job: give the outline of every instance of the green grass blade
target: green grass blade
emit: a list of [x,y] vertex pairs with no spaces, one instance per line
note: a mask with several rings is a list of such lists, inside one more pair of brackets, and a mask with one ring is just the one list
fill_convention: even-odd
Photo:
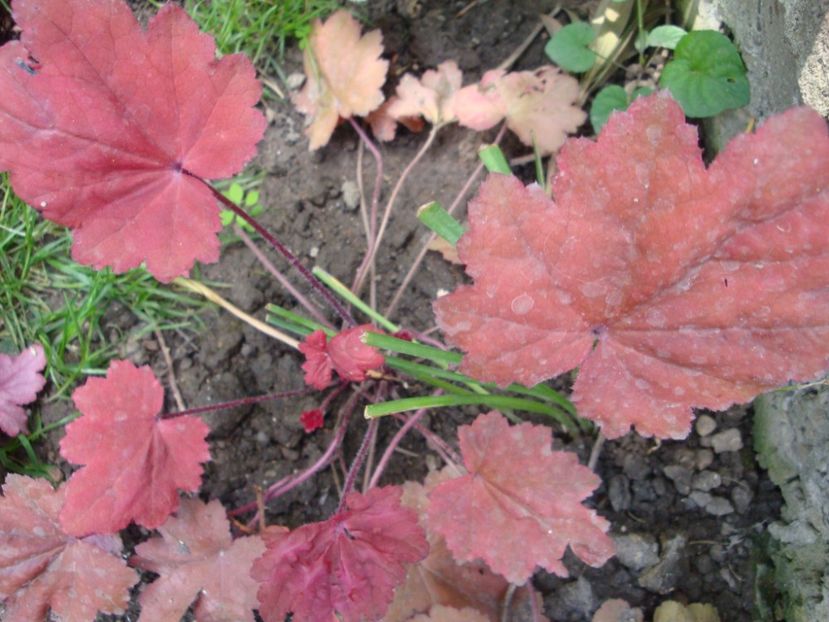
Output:
[[340,281],[335,277],[319,267],[314,267],[312,271],[314,275],[336,294],[362,312],[378,325],[391,332],[397,332],[400,328],[365,303]]
[[[318,330],[322,330],[330,337],[336,335],[336,331],[322,325],[308,318],[273,304],[267,304],[266,309],[267,313],[282,319],[283,321],[294,325],[296,328],[289,328],[284,324],[278,325],[299,334],[299,329],[305,330],[305,332],[300,334],[306,334]],[[268,317],[267,321],[276,325],[276,318]]]
[[498,145],[490,145],[479,150],[478,155],[485,166],[490,173],[499,173],[507,175],[513,174],[506,158]]
[[443,208],[440,203],[433,201],[419,208],[417,212],[417,217],[420,222],[449,243],[454,246],[465,232],[465,227]]
[[367,332],[362,337],[363,342],[368,345],[388,350],[400,354],[405,354],[429,360],[440,364],[455,365],[460,364],[463,355],[457,353],[443,350],[430,346],[400,339],[387,335],[377,333]]

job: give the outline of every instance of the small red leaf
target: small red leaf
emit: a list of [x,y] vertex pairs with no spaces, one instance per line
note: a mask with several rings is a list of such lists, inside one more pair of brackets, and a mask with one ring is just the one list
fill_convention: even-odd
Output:
[[636,100],[628,112],[613,115],[596,142],[585,139],[570,140],[557,158],[560,171],[553,184],[554,203],[537,187],[526,188],[513,177],[491,175],[469,207],[469,232],[458,242],[459,253],[475,283],[435,302],[438,324],[467,354],[461,369],[476,378],[505,385],[515,381],[530,386],[579,366],[572,398],[583,415],[599,422],[606,437],[620,437],[634,425],[641,434],[683,439],[690,430],[693,407],[721,409],[787,381],[812,379],[829,368],[829,136],[824,119],[806,108],[795,109],[767,121],[754,135],[742,135],[732,142],[706,171],[698,146],[696,128],[685,124],[682,109],[664,93]]
[[525,423],[511,427],[500,413],[492,412],[476,419],[472,424],[459,428],[460,447],[468,474],[439,484],[429,495],[430,503],[427,514],[429,528],[443,536],[450,550],[458,561],[484,560],[492,570],[516,585],[524,584],[538,565],[561,576],[569,575],[561,560],[568,545],[587,564],[600,567],[614,552],[613,542],[606,534],[609,522],[580,504],[599,484],[599,478],[590,470],[579,464],[576,454],[551,450],[551,433],[549,427]]
[[257,605],[257,584],[249,575],[254,560],[264,552],[265,545],[259,536],[241,537],[233,541],[224,508],[218,500],[205,504],[196,499],[184,499],[175,516],[170,518],[158,529],[160,536],[138,545],[135,556],[129,561],[136,567],[158,573],[160,577],[143,590],[139,599],[141,606],[140,621],[157,622],[179,622],[193,602],[196,620],[200,622],[238,622],[254,620],[253,610]]
[[366,379],[368,371],[379,369],[384,365],[384,356],[375,348],[362,343],[362,336],[369,331],[377,331],[370,325],[362,325],[341,331],[328,342],[325,333],[319,329],[306,337],[299,345],[299,349],[307,358],[302,368],[305,372],[305,383],[320,390],[331,384],[332,371],[336,370],[341,379],[351,382],[361,382]]
[[66,435],[60,443],[61,455],[70,462],[85,465],[73,474],[67,484],[66,503],[61,513],[61,523],[66,531],[76,535],[117,532],[133,521],[148,528],[158,528],[179,505],[178,489],[196,492],[201,484],[202,464],[210,459],[206,438],[209,428],[200,418],[188,415],[159,420],[163,399],[163,389],[148,367],[137,368],[127,361],[113,361],[105,378],[91,378],[73,393],[73,401],[83,415],[66,426]]
[[[99,268],[110,265],[119,273],[145,262],[150,272],[164,282],[188,272],[195,261],[215,261],[219,253],[219,211],[209,187],[186,172],[209,180],[234,175],[252,156],[266,126],[263,116],[253,108],[261,93],[252,64],[243,55],[230,55],[216,61],[214,44],[180,8],[171,3],[162,8],[144,32],[123,0],[15,0],[12,14],[22,30],[21,40],[0,47],[0,170],[9,170],[16,193],[51,220],[74,229],[73,258]],[[32,56],[40,63],[35,71],[25,70]]]
[[324,421],[324,412],[320,409],[312,409],[301,413],[300,417],[300,421],[306,433],[310,433],[318,429],[323,427]]
[[14,357],[4,354],[0,354],[0,430],[10,436],[15,436],[22,432],[26,432],[26,412],[21,406],[33,401],[45,384],[45,378],[39,373],[45,366],[46,360],[43,348],[40,344],[35,344]]
[[400,505],[401,490],[397,487],[371,488],[366,494],[350,493],[346,498],[345,509],[326,521],[304,525],[283,536],[276,535],[267,539],[267,551],[254,565],[252,576],[262,584],[259,590],[260,613],[266,622],[281,622],[290,611],[295,621],[340,619],[344,622],[372,621],[381,619],[392,598],[394,589],[405,577],[405,564],[417,562],[427,554],[428,546],[414,512]]
[[121,540],[116,536],[94,536],[78,539],[64,532],[60,527],[58,516],[65,494],[65,486],[55,491],[47,481],[11,474],[6,479],[0,503],[0,590],[0,598],[5,603],[4,622],[29,622],[46,619],[49,610],[63,622],[88,622],[95,619],[97,611],[116,614],[123,613],[129,601],[129,589],[138,579],[136,573],[128,568],[121,556]]

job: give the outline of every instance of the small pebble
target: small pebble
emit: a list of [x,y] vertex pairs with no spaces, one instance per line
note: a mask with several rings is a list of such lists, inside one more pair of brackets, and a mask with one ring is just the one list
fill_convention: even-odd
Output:
[[635,454],[627,454],[624,458],[622,467],[624,474],[632,480],[642,480],[646,478],[650,472],[650,467],[642,455]]
[[288,89],[293,91],[299,89],[304,83],[306,78],[304,74],[299,72],[295,72],[287,76],[285,80],[285,84]]
[[701,491],[694,491],[688,496],[698,507],[703,508],[710,502],[712,496],[709,493]]
[[714,455],[712,451],[708,449],[703,448],[696,451],[695,454],[695,466],[697,470],[702,471],[708,468],[712,464],[714,459]]
[[691,485],[695,490],[708,491],[718,487],[722,484],[722,478],[718,472],[707,470],[699,473],[694,476]]
[[345,180],[340,188],[345,206],[348,211],[354,211],[360,206],[360,194],[358,186],[353,180]]
[[638,571],[644,568],[654,565],[659,561],[658,550],[658,544],[652,537],[638,534],[630,534],[626,535],[616,536],[613,538],[616,548],[616,558],[626,567],[634,571]]
[[268,445],[270,440],[268,436],[265,432],[260,430],[256,434],[255,439],[257,443],[264,446]]
[[684,495],[688,495],[690,492],[693,473],[690,469],[677,465],[669,465],[663,469],[665,476],[672,480],[679,494]]
[[734,505],[737,512],[743,514],[747,511],[751,503],[753,496],[752,491],[744,485],[737,484],[731,491],[731,500]]
[[700,437],[704,437],[713,433],[717,426],[717,424],[714,418],[708,415],[702,415],[697,418],[695,425],[695,430]]
[[716,516],[724,516],[734,512],[734,507],[730,501],[722,497],[712,496],[708,503],[705,506],[706,513]]
[[314,258],[316,258],[319,254],[320,249],[316,246],[312,246],[314,247],[311,247],[308,253],[309,257]]
[[616,512],[627,510],[631,507],[631,493],[628,478],[620,474],[612,477],[609,482],[608,487],[608,495],[611,505]]
[[715,453],[719,454],[725,452],[738,451],[743,448],[743,444],[740,431],[736,428],[732,428],[715,434],[710,437],[711,447]]
[[682,575],[683,553],[687,542],[684,536],[677,535],[662,546],[663,551],[660,561],[646,570],[640,577],[638,581],[640,586],[652,592],[660,594],[667,594],[674,590],[677,582]]

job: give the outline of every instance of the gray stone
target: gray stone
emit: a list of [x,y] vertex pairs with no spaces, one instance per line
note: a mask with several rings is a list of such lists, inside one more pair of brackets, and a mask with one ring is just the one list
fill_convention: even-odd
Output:
[[734,512],[734,507],[731,502],[723,497],[716,496],[712,496],[710,500],[705,505],[705,511],[710,514],[716,516],[724,516]]
[[288,89],[292,91],[296,90],[302,87],[304,83],[306,78],[304,74],[300,72],[296,72],[288,75],[285,80],[285,84]]
[[709,437],[713,451],[718,454],[731,451],[739,451],[743,446],[741,434],[738,429],[733,428],[715,434]]
[[641,575],[638,581],[640,586],[652,592],[664,595],[674,590],[677,580],[683,573],[683,565],[686,563],[683,554],[686,543],[685,536],[677,535],[665,543],[662,548],[662,554],[659,562],[648,569]]
[[617,512],[626,510],[631,507],[631,495],[629,481],[626,476],[620,474],[612,477],[609,482],[608,487],[608,497],[613,508]]
[[692,486],[695,490],[708,491],[718,487],[722,484],[722,479],[719,473],[714,471],[706,470],[695,475],[692,481]]
[[753,495],[752,491],[747,486],[738,484],[732,489],[730,494],[731,500],[734,505],[737,512],[741,514],[745,513],[750,506]]
[[698,507],[703,508],[710,502],[712,495],[706,492],[700,491],[694,491],[688,496]]
[[650,467],[644,457],[639,454],[626,454],[623,460],[622,468],[625,475],[634,481],[646,479],[650,472]]
[[619,562],[626,567],[634,571],[638,571],[642,569],[656,564],[659,560],[658,550],[659,551],[658,543],[651,536],[636,534],[630,534],[628,535],[619,535],[613,537],[616,548],[616,557]]
[[695,451],[695,465],[696,469],[701,471],[706,469],[713,463],[714,457],[713,453],[710,449],[705,448]]
[[548,607],[554,619],[570,619],[574,617],[578,619],[588,619],[599,604],[590,583],[583,575],[579,578],[560,587],[550,601]]
[[704,437],[710,435],[716,430],[717,424],[716,420],[712,417],[708,415],[700,415],[695,422],[695,430],[700,437]]
[[341,187],[342,196],[345,206],[348,211],[355,211],[360,205],[360,192],[357,183],[351,180],[345,180]]
[[664,474],[670,479],[671,479],[680,495],[689,495],[691,488],[691,483],[693,474],[691,470],[682,466],[676,465],[669,465],[663,469]]

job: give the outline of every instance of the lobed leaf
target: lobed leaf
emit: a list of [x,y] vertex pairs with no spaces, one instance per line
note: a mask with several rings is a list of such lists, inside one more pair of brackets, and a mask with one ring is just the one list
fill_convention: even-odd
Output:
[[472,424],[459,428],[460,447],[468,474],[441,483],[430,493],[427,513],[428,527],[445,538],[447,546],[457,560],[463,562],[481,559],[494,571],[516,585],[526,583],[538,565],[559,576],[567,576],[568,572],[561,560],[568,545],[587,564],[600,567],[614,552],[613,542],[606,534],[610,524],[580,503],[599,485],[599,478],[589,469],[579,464],[575,453],[551,451],[552,434],[548,427],[526,423],[513,426],[497,411],[477,417]]
[[66,434],[60,444],[60,453],[66,460],[83,466],[71,476],[66,486],[66,502],[61,512],[61,524],[68,533],[81,536],[91,533],[115,533],[133,521],[147,528],[159,527],[179,505],[178,489],[196,492],[201,484],[202,464],[210,459],[206,438],[209,428],[200,418],[188,415],[163,419],[158,418],[163,400],[163,389],[148,367],[137,368],[128,361],[113,361],[105,378],[91,378],[73,393],[73,401],[83,415],[66,426]]
[[366,116],[382,104],[384,97],[381,89],[385,81],[388,62],[380,58],[383,52],[381,32],[376,30],[361,36],[359,23],[345,10],[341,8],[325,21],[315,20],[304,54],[304,63],[307,80],[305,86],[293,99],[298,110],[309,117],[306,132],[310,140],[310,149],[314,150],[328,143],[340,117],[346,119],[353,116]]
[[165,282],[188,272],[196,260],[210,262],[218,259],[220,223],[216,200],[202,179],[231,177],[252,157],[266,125],[263,115],[254,109],[261,90],[249,59],[235,54],[216,60],[214,44],[179,7],[169,3],[151,20],[145,33],[123,0],[15,0],[13,17],[22,30],[21,39],[0,47],[0,170],[8,170],[15,192],[47,218],[74,230],[72,257],[79,262],[122,272],[144,263],[155,277]]
[[428,70],[418,79],[408,73],[403,76],[396,90],[397,96],[389,110],[390,115],[395,118],[422,117],[434,125],[451,122],[457,119],[454,107],[454,94],[462,88],[462,72],[454,61],[447,61],[439,65],[436,70]]
[[294,620],[341,620],[345,622],[381,620],[392,598],[394,589],[405,577],[405,564],[417,562],[427,554],[428,546],[414,512],[400,505],[401,490],[397,487],[371,488],[366,494],[352,493],[347,495],[344,509],[326,521],[304,525],[285,535],[276,535],[267,539],[267,551],[254,564],[252,576],[261,583],[259,591],[260,613],[266,622],[281,622],[290,611]]
[[0,540],[4,543],[0,550],[0,598],[5,604],[3,622],[29,622],[46,619],[48,612],[63,622],[88,622],[95,619],[97,611],[116,614],[123,613],[129,601],[129,590],[138,579],[137,574],[127,567],[121,556],[121,540],[116,536],[95,536],[79,539],[61,529],[58,516],[65,499],[66,486],[54,491],[48,482],[10,473],[6,478],[0,503]]
[[799,107],[769,120],[753,135],[742,135],[730,143],[707,170],[702,161],[695,128],[685,124],[682,109],[665,93],[638,99],[627,112],[613,114],[596,142],[580,138],[565,145],[558,159],[560,172],[553,184],[554,203],[537,187],[526,188],[515,178],[491,175],[470,205],[469,232],[457,243],[460,255],[475,283],[435,302],[438,323],[451,339],[467,352],[461,371],[481,380],[530,386],[579,366],[572,398],[582,415],[599,422],[606,437],[619,437],[634,426],[641,434],[683,439],[690,430],[693,407],[721,409],[785,382],[811,379],[829,368],[829,137],[824,119],[811,110]]
[[16,357],[0,353],[0,430],[11,437],[27,431],[27,419],[26,412],[21,406],[35,400],[38,392],[45,386],[45,380],[41,373],[46,364],[45,352],[40,344],[35,344],[20,352]]
[[141,613],[139,621],[160,622],[179,622],[193,603],[195,617],[198,622],[241,622],[254,620],[253,610],[257,605],[257,584],[249,575],[253,563],[266,549],[260,536],[241,537],[235,540],[231,538],[229,523],[222,505],[217,499],[206,504],[196,499],[184,499],[175,516],[169,518],[158,530],[160,535],[138,545],[135,554],[130,561],[136,567],[158,573],[160,577],[143,590],[139,598]]

